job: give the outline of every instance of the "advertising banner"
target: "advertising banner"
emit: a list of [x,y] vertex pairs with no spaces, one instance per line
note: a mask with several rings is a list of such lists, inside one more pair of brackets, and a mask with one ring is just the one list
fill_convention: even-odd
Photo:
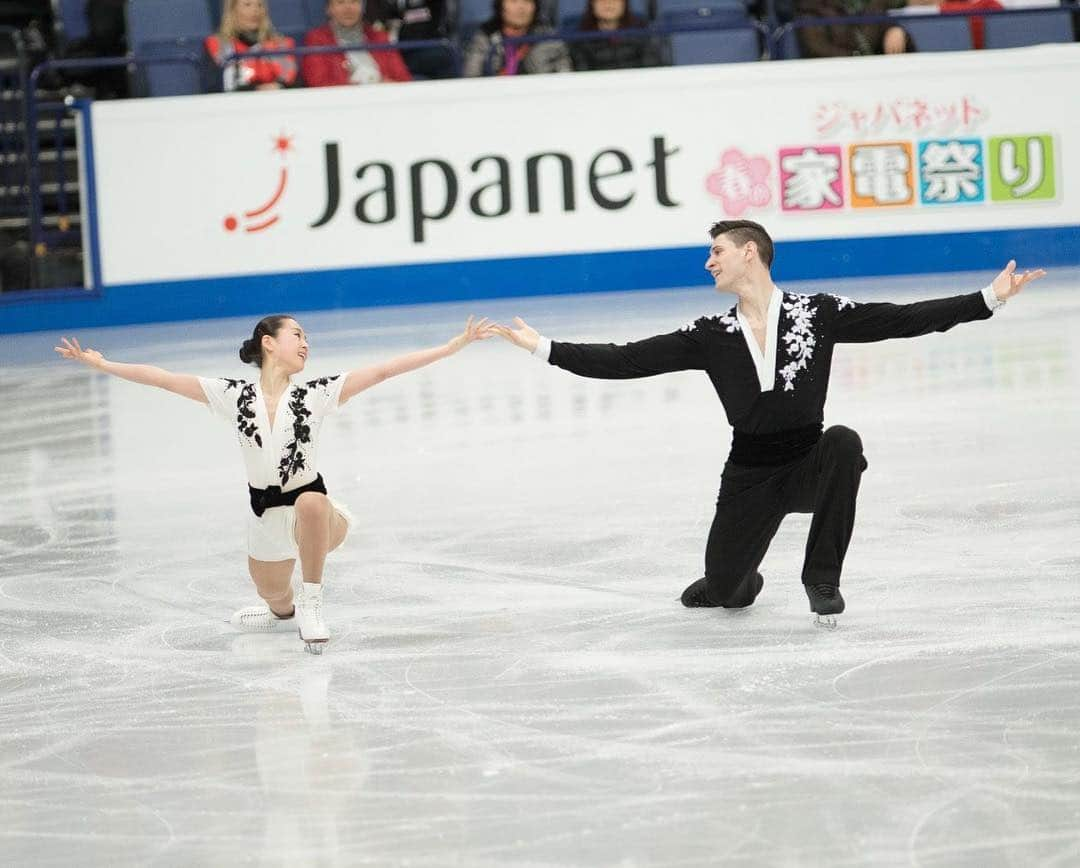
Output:
[[92,116],[101,268],[105,285],[393,265],[703,246],[709,223],[725,217],[763,221],[777,239],[827,239],[1080,225],[1080,114],[1071,82],[1080,80],[1080,53],[1074,45],[1008,51],[746,64],[114,102],[95,105]]

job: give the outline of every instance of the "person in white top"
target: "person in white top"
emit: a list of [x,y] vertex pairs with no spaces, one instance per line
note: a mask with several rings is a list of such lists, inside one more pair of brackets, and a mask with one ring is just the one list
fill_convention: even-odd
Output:
[[[236,611],[229,623],[247,633],[297,629],[308,650],[318,654],[330,637],[321,614],[322,577],[326,555],[344,542],[351,521],[347,510],[330,498],[317,466],[318,437],[324,418],[357,394],[393,376],[407,373],[452,355],[474,341],[488,338],[495,334],[488,320],[469,317],[463,332],[441,346],[406,354],[384,363],[299,383],[292,380],[306,365],[310,347],[301,325],[292,316],[278,315],[263,318],[240,349],[240,360],[258,366],[260,374],[256,380],[212,379],[173,373],[154,366],[111,362],[96,350],[82,347],[77,339],[63,338],[55,351],[62,357],[138,384],[154,386],[208,405],[211,413],[235,427],[248,478],[251,507],[247,542],[249,572],[264,604]],[[291,578],[297,558],[301,562],[302,590],[294,608]]]

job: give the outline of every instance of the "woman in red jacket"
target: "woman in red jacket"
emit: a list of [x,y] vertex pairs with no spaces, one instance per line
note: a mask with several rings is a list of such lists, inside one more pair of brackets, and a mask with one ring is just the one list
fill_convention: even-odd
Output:
[[307,54],[302,59],[302,77],[309,87],[367,84],[389,81],[411,81],[411,76],[398,51],[393,49],[369,51],[364,46],[368,44],[388,44],[389,40],[385,33],[375,29],[362,21],[362,0],[327,0],[326,10],[329,22],[307,33],[304,46],[341,46],[344,50],[339,53]]
[[243,54],[250,50],[292,49],[296,46],[293,40],[276,32],[270,18],[268,10],[263,0],[225,0],[219,31],[207,37],[204,44],[208,55],[222,71],[224,91],[277,89],[294,85],[297,78],[296,59],[291,55],[280,55],[225,62],[228,57]]

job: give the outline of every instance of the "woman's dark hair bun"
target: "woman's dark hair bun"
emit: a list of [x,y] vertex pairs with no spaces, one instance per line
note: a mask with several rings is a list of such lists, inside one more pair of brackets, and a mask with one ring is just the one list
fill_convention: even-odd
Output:
[[246,364],[254,362],[261,356],[261,349],[253,338],[244,341],[239,351],[239,356],[241,361]]
[[244,341],[239,351],[240,360],[245,364],[253,364],[261,368],[262,356],[262,336],[269,336],[274,337],[284,321],[294,318],[289,315],[279,314],[265,317],[256,324],[252,337]]

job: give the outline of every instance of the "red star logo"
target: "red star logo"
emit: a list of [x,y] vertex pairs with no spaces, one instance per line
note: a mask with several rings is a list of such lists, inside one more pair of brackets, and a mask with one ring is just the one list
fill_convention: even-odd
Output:
[[279,153],[283,160],[292,147],[293,138],[282,131],[274,140],[273,150]]

